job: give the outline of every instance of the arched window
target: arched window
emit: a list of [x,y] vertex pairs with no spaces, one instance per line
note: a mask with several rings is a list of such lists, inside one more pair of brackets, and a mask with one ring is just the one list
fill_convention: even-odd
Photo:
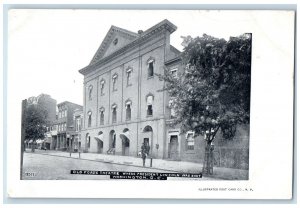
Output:
[[131,86],[131,82],[132,72],[132,68],[128,68],[126,71],[126,73],[127,77],[126,75],[127,83],[126,81],[127,85],[127,86]]
[[115,73],[112,77],[113,91],[116,91],[118,89],[116,88],[118,75]]
[[90,148],[90,144],[91,140],[90,142],[90,136],[88,132],[86,135],[86,148]]
[[127,100],[125,103],[126,113],[126,119],[127,121],[131,120],[131,107],[132,103],[131,100]]
[[148,67],[148,78],[152,78],[154,75],[154,62],[155,62],[154,58],[150,57],[152,58],[148,59],[147,63]]
[[147,109],[147,116],[152,116],[153,114],[153,104],[154,96],[152,94],[148,94],[150,95],[147,95],[146,99]]
[[90,110],[88,113],[88,127],[91,127],[92,119],[92,113]]
[[100,84],[100,95],[103,96],[104,95],[104,91],[105,81],[104,79],[101,79]]
[[171,73],[173,77],[174,78],[178,78],[178,68],[173,68],[172,70],[171,68]]
[[112,106],[112,123],[116,123],[117,121],[117,106],[118,105],[114,104]]
[[89,100],[92,100],[92,93],[93,87],[91,84],[88,89],[88,92]]
[[100,110],[100,125],[104,125],[104,111],[105,111],[104,107],[101,107]]

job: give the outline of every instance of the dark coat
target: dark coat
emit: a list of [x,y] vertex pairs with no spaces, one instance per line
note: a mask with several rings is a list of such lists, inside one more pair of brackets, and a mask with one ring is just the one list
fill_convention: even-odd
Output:
[[147,154],[148,154],[147,150],[147,146],[145,145],[144,144],[141,148],[141,154],[142,158],[146,158]]

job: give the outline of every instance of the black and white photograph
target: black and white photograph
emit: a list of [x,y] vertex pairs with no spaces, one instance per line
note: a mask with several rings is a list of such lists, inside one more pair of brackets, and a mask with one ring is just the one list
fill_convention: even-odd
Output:
[[[34,181],[63,182],[72,180],[90,183],[105,181],[129,185],[141,182],[145,184],[163,184],[169,181],[188,183],[207,184],[203,187],[199,186],[198,193],[213,191],[243,194],[255,192],[255,186],[247,185],[255,178],[250,172],[266,177],[258,172],[257,163],[259,155],[256,147],[266,148],[262,134],[257,137],[257,131],[261,126],[257,120],[261,120],[257,102],[264,101],[255,93],[266,90],[257,85],[264,76],[256,74],[268,72],[260,71],[257,62],[265,55],[255,54],[254,49],[264,54],[264,48],[268,48],[272,41],[253,44],[261,37],[268,39],[268,35],[261,31],[265,28],[253,25],[260,19],[276,17],[272,12],[261,11],[257,14],[253,11],[186,10],[119,10],[47,9],[43,10],[13,9],[8,12],[8,75],[14,79],[8,86],[11,90],[8,95],[16,111],[13,146],[18,150],[19,180],[29,183]],[[288,33],[293,30],[293,25],[278,21],[280,33],[287,33],[292,37],[286,45],[290,63],[293,64],[293,33]],[[225,184],[232,182],[243,186],[216,186],[215,181]],[[285,12],[282,19],[292,19],[293,13]],[[286,138],[288,147],[292,149],[292,138]],[[274,65],[280,66],[275,56],[271,56]],[[269,27],[275,30],[277,25]],[[269,99],[266,93],[263,99]],[[294,70],[291,64],[289,70]],[[272,80],[272,73],[268,78]],[[11,86],[17,83],[18,87]]]

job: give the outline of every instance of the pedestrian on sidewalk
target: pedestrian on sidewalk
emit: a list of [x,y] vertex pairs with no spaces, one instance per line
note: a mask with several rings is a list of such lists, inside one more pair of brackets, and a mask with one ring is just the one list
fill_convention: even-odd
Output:
[[145,167],[145,165],[147,154],[147,147],[145,143],[143,143],[141,149],[141,155],[143,162],[143,167]]

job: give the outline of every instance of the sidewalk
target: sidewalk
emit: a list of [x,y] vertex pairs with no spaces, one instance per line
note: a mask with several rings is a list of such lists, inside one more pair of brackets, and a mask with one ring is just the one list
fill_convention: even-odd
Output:
[[[202,164],[190,162],[180,161],[172,161],[160,159],[152,159],[152,166],[153,172],[160,170],[168,171],[172,172],[193,173],[200,173],[202,170]],[[142,159],[140,158],[128,156],[111,155],[91,153],[80,153],[80,159],[85,160],[89,160],[107,163],[126,165],[131,166],[142,167]],[[214,167],[214,174],[205,177],[217,178],[227,180],[248,180],[248,171],[246,170],[235,169],[219,167]],[[43,151],[45,150],[36,150],[35,154],[36,153],[70,158],[70,152],[55,151],[51,150]],[[79,153],[72,153],[71,158],[79,159]],[[150,160],[148,157],[146,160],[146,167],[150,169]],[[30,152],[28,148],[26,152]]]

